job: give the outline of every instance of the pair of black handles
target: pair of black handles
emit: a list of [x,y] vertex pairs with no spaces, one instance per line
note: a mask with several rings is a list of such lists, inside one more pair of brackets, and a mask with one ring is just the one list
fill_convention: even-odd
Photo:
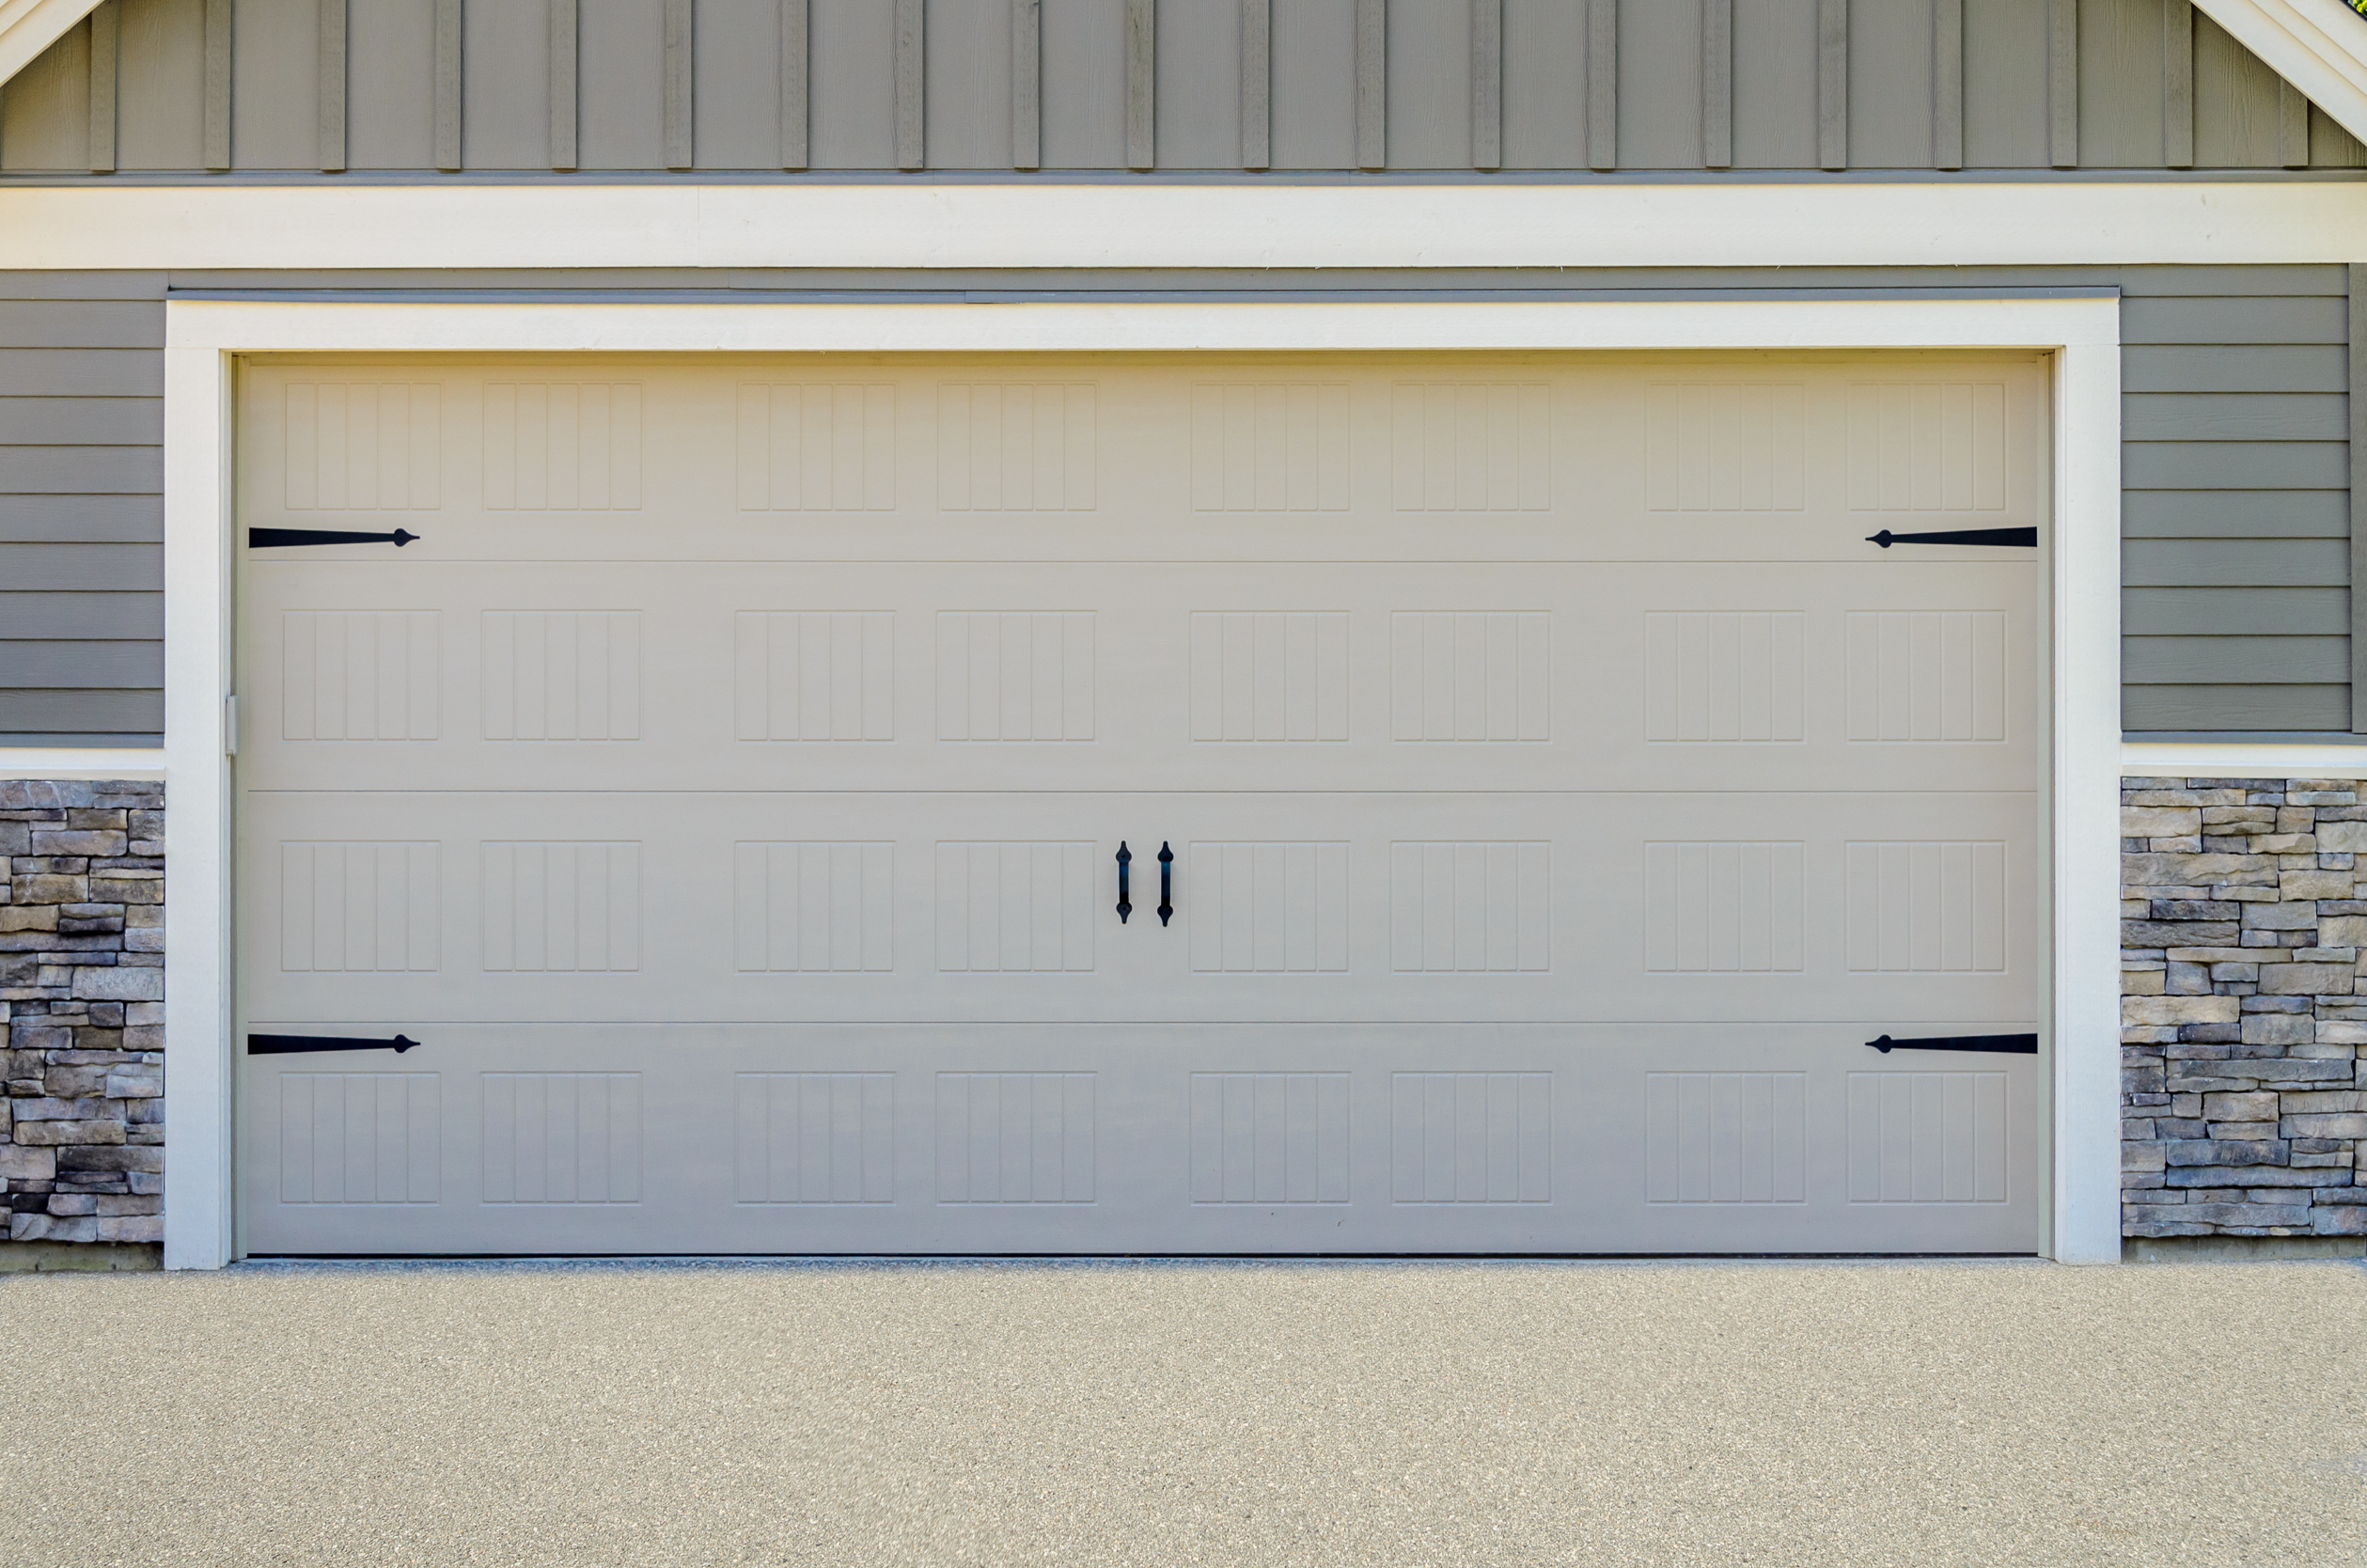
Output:
[[[1115,856],[1118,868],[1119,898],[1115,910],[1122,925],[1127,921],[1134,908],[1130,899],[1130,868],[1134,855],[1122,839]],[[1175,857],[1168,844],[1164,840],[1157,857],[1160,865],[1160,902],[1156,910],[1163,927],[1168,923],[1174,911],[1171,900],[1172,863]]]

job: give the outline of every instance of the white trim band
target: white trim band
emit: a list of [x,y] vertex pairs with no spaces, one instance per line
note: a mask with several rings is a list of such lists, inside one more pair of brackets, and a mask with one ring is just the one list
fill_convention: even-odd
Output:
[[0,189],[0,269],[881,268],[1763,267],[2334,263],[2367,255],[2367,180],[1994,180],[1885,183],[1693,180],[1577,184],[214,184],[24,186]]

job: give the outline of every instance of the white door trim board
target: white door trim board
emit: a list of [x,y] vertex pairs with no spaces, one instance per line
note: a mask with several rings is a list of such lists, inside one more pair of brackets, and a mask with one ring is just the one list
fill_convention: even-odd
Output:
[[2119,1258],[2118,912],[2120,373],[2117,300],[2077,298],[1954,301],[1326,305],[754,306],[340,304],[181,301],[167,305],[165,422],[166,742],[174,890],[167,916],[168,1120],[173,1177],[165,1221],[167,1266],[215,1267],[230,1260],[229,776],[221,737],[230,651],[228,442],[232,355],[266,352],[810,351],[826,349],[1152,351],[1258,348],[1308,350],[2014,348],[2055,352],[2054,771],[2052,810],[2055,944],[2052,1254],[2064,1261],[2105,1262]]
[[1916,266],[2342,263],[2367,253],[2367,181],[2350,179],[2212,180],[1995,180],[1805,183],[1721,178],[1711,180],[1570,184],[1126,183],[440,184],[14,186],[0,192],[0,269],[849,268]]

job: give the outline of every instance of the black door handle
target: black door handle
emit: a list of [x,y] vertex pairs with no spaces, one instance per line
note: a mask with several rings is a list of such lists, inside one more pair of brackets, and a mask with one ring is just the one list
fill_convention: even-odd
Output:
[[1116,911],[1122,924],[1126,923],[1132,909],[1129,893],[1131,852],[1122,839],[1115,857],[1118,867],[1119,896]]
[[1887,1033],[1864,1043],[1885,1055],[1894,1049],[1952,1051],[2036,1055],[2038,1048],[2038,1037],[2035,1033],[2020,1034],[1937,1037],[1895,1040]]
[[326,1036],[267,1034],[250,1034],[247,1038],[247,1054],[304,1054],[322,1052],[390,1049],[400,1054],[423,1043],[400,1034],[390,1039],[376,1039]]
[[1866,539],[1886,550],[1895,543],[1911,543],[1976,546],[2014,547],[2035,547],[2038,541],[2036,527],[1951,530],[1897,534],[1887,528]]
[[249,548],[271,548],[368,542],[390,542],[400,548],[421,537],[400,528],[388,532],[368,532],[338,530],[269,527],[250,527],[248,541]]
[[1163,927],[1168,924],[1173,912],[1171,902],[1171,868],[1174,857],[1170,847],[1164,840],[1158,857],[1160,864],[1160,884],[1161,901],[1157,910]]

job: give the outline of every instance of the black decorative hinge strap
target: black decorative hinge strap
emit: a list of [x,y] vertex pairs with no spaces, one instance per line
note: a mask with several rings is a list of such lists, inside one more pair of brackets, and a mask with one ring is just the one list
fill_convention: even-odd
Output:
[[390,1049],[400,1054],[422,1043],[400,1034],[387,1039],[306,1035],[251,1034],[247,1037],[247,1050],[249,1055],[284,1054]]
[[1867,1046],[1886,1054],[1895,1049],[2020,1054],[2035,1055],[2038,1050],[2038,1037],[2036,1033],[2017,1034],[1934,1037],[1896,1040],[1887,1034],[1865,1043]]
[[400,528],[388,532],[370,532],[341,530],[266,527],[251,527],[248,532],[249,548],[271,548],[372,542],[390,542],[400,548],[421,537]]
[[2035,547],[2038,542],[2036,526],[2020,527],[1971,529],[1905,533],[1894,533],[1887,528],[1866,539],[1886,549],[1896,543],[2006,547]]

